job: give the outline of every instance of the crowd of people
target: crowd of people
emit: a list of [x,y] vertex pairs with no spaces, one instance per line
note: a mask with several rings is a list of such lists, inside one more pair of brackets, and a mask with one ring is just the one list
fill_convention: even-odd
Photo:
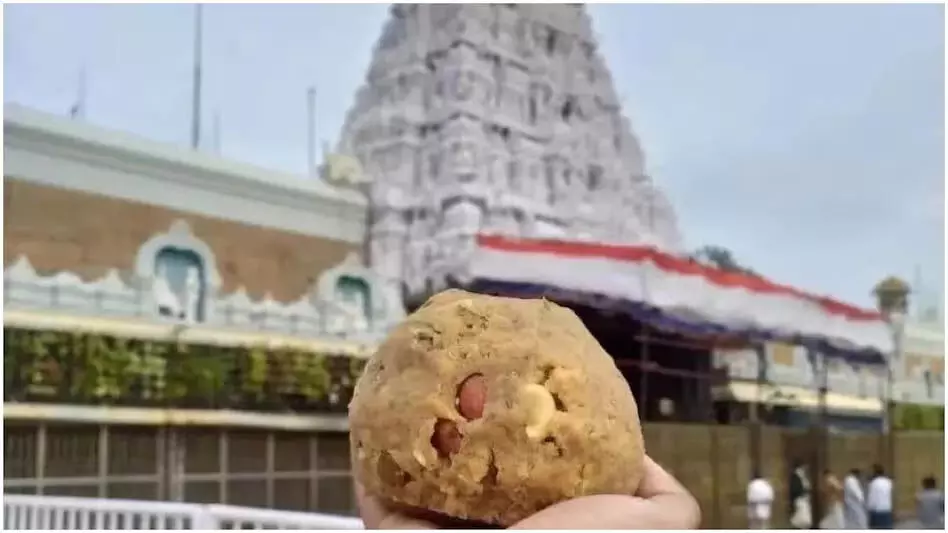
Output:
[[[831,471],[824,471],[819,489],[823,512],[817,524],[820,529],[894,529],[893,482],[880,465],[874,465],[870,477],[867,482],[859,469],[852,469],[842,481]],[[789,526],[798,529],[810,529],[813,525],[813,488],[805,466],[801,463],[795,463],[790,474],[788,485],[788,510]],[[772,524],[775,495],[772,483],[755,471],[747,487],[748,525],[749,529],[769,529]],[[944,529],[944,497],[934,477],[929,476],[921,481],[921,488],[917,494],[914,520],[917,527],[927,529]]]

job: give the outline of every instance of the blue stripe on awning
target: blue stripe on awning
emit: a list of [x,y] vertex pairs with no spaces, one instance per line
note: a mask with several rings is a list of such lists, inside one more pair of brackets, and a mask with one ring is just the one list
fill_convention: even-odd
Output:
[[860,348],[841,340],[781,331],[753,326],[743,327],[729,326],[709,320],[690,310],[673,310],[663,309],[643,303],[625,300],[605,295],[565,289],[548,285],[481,279],[476,279],[469,287],[472,291],[526,298],[545,297],[552,300],[589,306],[596,309],[624,314],[657,329],[688,336],[705,337],[718,337],[725,336],[742,338],[750,342],[763,342],[772,341],[796,344],[811,347],[829,357],[838,358],[852,363],[885,365],[884,355],[875,350]]

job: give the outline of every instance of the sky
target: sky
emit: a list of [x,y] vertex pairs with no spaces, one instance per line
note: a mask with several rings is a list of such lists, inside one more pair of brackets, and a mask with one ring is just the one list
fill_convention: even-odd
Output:
[[[944,7],[940,5],[598,5],[588,6],[601,47],[633,127],[644,148],[648,172],[669,194],[689,248],[713,243],[731,249],[739,261],[774,280],[865,306],[873,305],[871,288],[890,273],[912,282],[921,271],[923,301],[942,303],[945,271],[944,198]],[[387,12],[387,5],[216,5],[204,6],[203,145],[223,156],[306,177],[306,90],[317,87],[317,136],[334,145],[345,115],[364,76]],[[65,115],[76,100],[81,77],[85,78],[85,120],[104,127],[131,131],[160,142],[189,144],[194,7],[189,5],[5,5],[3,101]]]

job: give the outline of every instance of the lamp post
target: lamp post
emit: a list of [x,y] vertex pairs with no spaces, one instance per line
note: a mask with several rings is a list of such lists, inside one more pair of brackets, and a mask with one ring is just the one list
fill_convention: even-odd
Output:
[[762,444],[764,400],[763,395],[763,388],[769,377],[768,372],[768,363],[766,349],[766,345],[760,342],[755,345],[755,353],[757,365],[756,380],[756,397],[755,402],[751,405],[752,410],[750,414],[753,425],[752,439],[753,467],[755,471],[762,472]]
[[895,386],[897,382],[897,369],[901,368],[903,364],[904,331],[908,307],[909,285],[897,277],[891,276],[877,284],[873,291],[877,299],[878,308],[887,322],[892,336],[892,351],[886,359],[885,413],[883,429],[885,440],[885,460],[890,476],[894,476],[895,460]]
[[807,356],[813,369],[817,391],[818,406],[815,424],[811,422],[811,436],[812,442],[811,455],[811,478],[813,485],[811,501],[811,529],[820,529],[820,519],[825,515],[823,473],[828,464],[827,458],[828,419],[827,404],[828,382],[828,366],[825,354],[811,345],[806,345]]
[[895,413],[896,409],[895,387],[897,379],[896,371],[904,366],[903,355],[905,320],[906,316],[904,312],[893,310],[888,316],[888,321],[893,339],[893,350],[892,357],[886,366],[887,370],[886,376],[887,380],[886,428],[887,441],[886,458],[887,466],[890,476],[894,476],[895,462]]

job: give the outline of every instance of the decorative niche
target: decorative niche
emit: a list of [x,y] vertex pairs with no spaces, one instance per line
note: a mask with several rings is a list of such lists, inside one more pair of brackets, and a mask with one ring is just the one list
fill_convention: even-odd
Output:
[[205,242],[197,238],[186,221],[177,219],[171,226],[168,232],[153,236],[140,247],[135,260],[135,276],[146,297],[144,302],[145,310],[167,318],[189,322],[208,322],[214,311],[211,302],[215,302],[221,281],[213,251]]

